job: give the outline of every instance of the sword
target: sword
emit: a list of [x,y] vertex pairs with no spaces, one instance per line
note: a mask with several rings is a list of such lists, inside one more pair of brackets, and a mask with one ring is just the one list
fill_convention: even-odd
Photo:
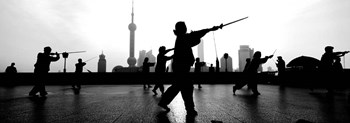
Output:
[[225,26],[235,23],[248,18],[248,16],[243,18],[227,23],[228,24],[222,24],[218,27],[221,29]]

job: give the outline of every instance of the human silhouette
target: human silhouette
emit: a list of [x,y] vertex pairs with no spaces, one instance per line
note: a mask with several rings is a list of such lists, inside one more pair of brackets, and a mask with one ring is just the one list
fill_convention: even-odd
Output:
[[[155,63],[148,62],[149,60],[149,59],[147,56],[144,60],[142,68],[142,72],[145,73],[149,73],[150,71],[150,67],[154,66]],[[153,87],[149,84],[147,84],[147,87],[146,86],[146,84],[144,84],[143,87],[145,88],[149,87],[147,88],[149,88]]]
[[[200,43],[202,37],[210,31],[214,31],[220,28],[215,26],[213,28],[205,29],[197,31],[193,31],[189,33],[187,33],[187,28],[185,22],[180,21],[176,23],[175,28],[174,33],[177,37],[176,38],[174,50],[172,67],[175,74],[182,74],[189,73],[191,67],[194,63],[195,59],[192,50],[192,48]],[[162,97],[158,105],[168,111],[170,111],[170,109],[167,105],[172,101],[179,92],[181,92],[182,97],[184,101],[186,112],[187,110],[187,115],[193,116],[197,115],[197,111],[195,110],[195,106],[193,100],[193,85],[190,80],[186,80],[186,78],[182,77],[180,77],[174,81],[176,82],[170,86],[166,91]]]
[[[166,62],[171,59],[172,59],[172,55],[171,57],[165,56],[167,52],[174,50],[172,49],[168,49],[167,51],[165,46],[161,46],[159,49],[159,52],[157,56],[157,63],[155,68],[155,72],[161,74],[166,72]],[[164,92],[164,85],[160,83],[156,83],[158,84],[155,84],[155,86],[152,91],[154,92],[154,95],[157,95],[157,92],[156,92],[158,88],[159,88],[163,96]]]
[[[39,91],[41,96],[46,96],[47,94],[45,87],[45,82],[41,79],[45,78],[45,75],[48,74],[48,73],[50,69],[50,63],[53,62],[58,61],[60,58],[59,54],[57,52],[55,53],[51,53],[51,51],[52,49],[48,46],[44,48],[44,52],[42,53],[38,53],[37,58],[37,60],[34,66],[34,75],[40,80],[36,82],[36,83],[32,89],[29,93],[30,96],[35,96]],[[53,57],[49,55],[56,55],[56,57]]]
[[215,67],[214,69],[213,64],[211,64],[209,68],[209,72],[211,73],[215,72]]
[[[246,58],[246,62],[245,66],[243,70],[243,73],[246,74],[248,70],[249,64],[250,66],[251,59],[250,58]],[[244,82],[248,84],[246,85],[249,87],[247,87],[249,91],[251,88],[251,87],[250,83]],[[244,83],[243,81],[242,85]]]
[[16,69],[14,61],[13,63],[12,61],[11,65],[6,68],[5,73],[14,74],[12,73],[17,73],[17,69]]
[[279,83],[283,86],[284,77],[285,71],[285,65],[286,67],[285,62],[282,57],[283,56],[279,56],[276,58],[279,58],[275,61],[277,61],[276,65],[278,69],[278,75]]
[[[83,71],[83,67],[86,65],[86,62],[83,62],[81,58],[79,58],[78,61],[79,62],[75,64],[76,67],[75,72],[78,76],[78,79],[79,77]],[[76,80],[76,82],[72,84],[73,89],[81,89],[81,85],[79,81],[80,80]]]
[[343,56],[348,53],[349,53],[349,51],[337,52],[333,52],[334,47],[332,46],[326,46],[324,50],[325,50],[325,52],[322,56],[320,62],[320,67],[319,65],[320,70],[322,73],[323,81],[326,81],[326,83],[324,83],[328,91],[328,94],[333,94],[333,91],[332,86],[334,86],[327,82],[331,82],[334,77],[334,71],[333,66],[334,60],[335,60],[339,57]]
[[[200,58],[198,57],[197,56],[195,64],[195,68],[194,72],[196,73],[200,73],[201,72],[201,68],[205,65],[205,62],[200,62]],[[199,89],[203,87],[201,85],[199,82],[198,87]]]
[[[261,53],[260,51],[256,51],[253,56],[253,59],[252,59],[248,68],[246,72],[249,78],[247,79],[249,80],[248,85],[249,83],[251,90],[252,88],[253,95],[260,95],[259,91],[258,93],[257,84],[258,79],[257,76],[257,70],[260,65],[267,62],[267,60],[273,57],[273,55],[267,56],[266,56],[263,58],[261,58]],[[238,84],[233,87],[233,94],[235,94],[235,92],[237,89],[241,89],[246,83],[236,83]]]
[[343,67],[341,63],[341,58],[340,57],[336,57],[336,58],[333,64],[333,68],[334,72],[343,72]]

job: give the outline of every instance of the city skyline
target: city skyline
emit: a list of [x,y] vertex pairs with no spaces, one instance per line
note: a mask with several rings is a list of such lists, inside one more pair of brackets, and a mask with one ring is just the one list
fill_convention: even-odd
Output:
[[[248,16],[249,18],[240,22],[233,24],[204,37],[205,62],[215,64],[215,50],[213,41],[215,38],[218,56],[228,53],[232,58],[233,69],[238,69],[238,50],[240,45],[249,45],[256,51],[261,51],[263,56],[272,54],[275,49],[277,49],[275,56],[282,56],[287,63],[293,59],[302,55],[309,56],[319,59],[324,52],[324,47],[330,45],[335,47],[334,51],[350,50],[349,39],[350,28],[349,21],[350,1],[341,0],[337,1],[323,1],[319,0],[301,1],[279,1],[275,0],[259,1],[224,1],[157,1],[141,1],[135,0],[135,22],[137,26],[135,37],[135,52],[142,50],[152,50],[157,55],[159,46],[174,47],[175,37],[172,31],[177,21],[185,21],[189,31],[207,28]],[[17,1],[0,1],[0,27],[0,36],[1,54],[0,66],[3,70],[14,61],[19,72],[33,72],[37,53],[43,51],[44,46],[51,46],[53,52],[88,51],[84,53],[71,55],[67,59],[67,72],[73,72],[75,69],[74,65],[79,57],[85,60],[99,55],[102,49],[108,58],[107,72],[111,72],[112,68],[119,65],[127,67],[127,60],[129,52],[129,33],[128,26],[131,21],[130,17],[132,1],[114,1],[110,0],[100,1],[27,1],[21,0]],[[51,72],[63,71],[63,57],[58,61],[51,64]],[[86,68],[90,70],[97,70],[97,58],[87,62]],[[263,64],[264,70],[269,66],[276,70],[275,63],[276,57]],[[346,68],[350,67],[350,56],[345,55]]]

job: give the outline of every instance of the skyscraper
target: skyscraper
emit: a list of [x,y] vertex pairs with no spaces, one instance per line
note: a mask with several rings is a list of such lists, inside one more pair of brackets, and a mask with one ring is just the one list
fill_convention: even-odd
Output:
[[127,58],[127,62],[129,65],[129,67],[135,67],[136,62],[136,58],[134,57],[135,37],[136,24],[134,24],[134,3],[132,0],[132,10],[131,17],[132,15],[131,22],[128,27],[130,31],[130,52],[128,60]]
[[106,72],[106,63],[105,54],[104,56],[103,51],[101,55],[99,55],[98,68],[98,70],[97,70],[99,73],[104,72]]
[[254,49],[249,48],[249,45],[240,45],[240,48],[238,52],[239,60],[239,72],[242,72],[244,69],[246,62],[246,58],[248,58],[252,59],[254,51]]
[[200,45],[199,43],[197,47],[198,53],[198,57],[200,58],[200,62],[204,62],[204,41],[201,39]]

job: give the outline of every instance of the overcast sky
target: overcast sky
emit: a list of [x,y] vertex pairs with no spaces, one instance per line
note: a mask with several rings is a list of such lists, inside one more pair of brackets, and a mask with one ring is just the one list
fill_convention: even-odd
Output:
[[[135,25],[137,25],[135,41],[135,55],[137,59],[139,50],[153,50],[154,55],[158,55],[158,48],[163,45],[169,48],[173,47],[176,38],[172,31],[177,21],[185,21],[189,31],[207,28],[248,16],[248,19],[235,23],[215,32],[215,37],[219,58],[226,52],[233,58],[233,65],[234,69],[238,68],[238,50],[240,45],[247,45],[262,52],[262,55],[271,55],[276,48],[276,56],[282,56],[287,63],[294,58],[302,55],[314,57],[319,59],[324,52],[324,47],[328,45],[334,46],[336,51],[350,50],[350,0],[345,0],[134,0]],[[51,46],[54,52],[73,51],[88,51],[84,53],[70,54],[67,60],[67,72],[73,72],[78,58],[85,60],[99,55],[103,50],[107,60],[107,71],[110,72],[116,65],[128,66],[126,62],[129,54],[129,33],[128,26],[131,21],[132,0],[0,0],[0,68],[4,70],[11,62],[15,62],[19,72],[32,72],[36,61],[37,52],[42,52],[45,46]],[[203,39],[205,43],[205,61],[209,63],[215,63],[215,52],[213,38],[213,33],[208,33]],[[63,71],[64,58],[51,64],[51,72]],[[86,68],[94,72],[97,71],[97,58],[87,62]],[[275,57],[262,66],[266,69],[269,65],[276,70]],[[350,68],[350,56],[346,54],[346,68]],[[193,48],[195,55],[197,51]]]

